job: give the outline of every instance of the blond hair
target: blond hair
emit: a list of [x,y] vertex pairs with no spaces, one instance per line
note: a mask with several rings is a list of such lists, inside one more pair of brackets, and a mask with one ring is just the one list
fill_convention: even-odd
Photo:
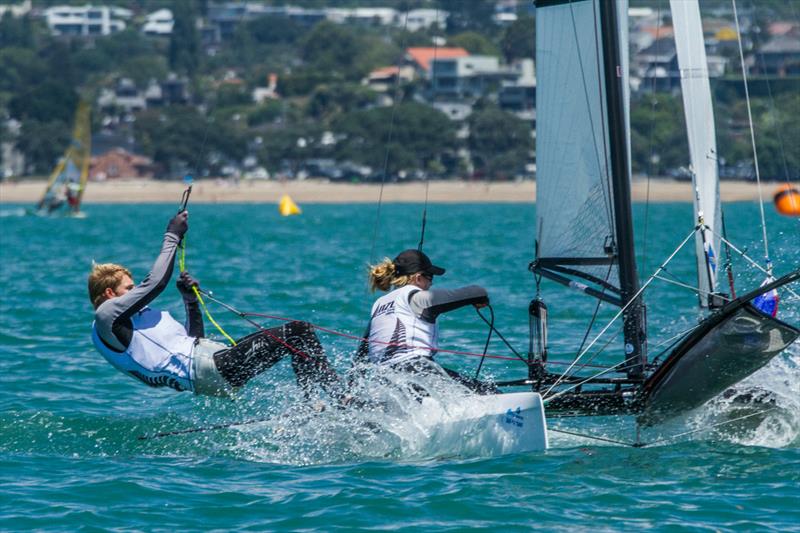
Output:
[[124,276],[132,277],[131,272],[126,268],[120,265],[111,263],[99,264],[93,263],[91,272],[88,277],[88,285],[89,299],[96,310],[107,298],[104,293],[107,288],[115,289],[122,281]]
[[376,290],[387,291],[392,287],[396,288],[405,286],[411,282],[413,275],[397,275],[395,263],[390,258],[384,258],[379,264],[369,266],[369,279],[370,289],[373,293]]

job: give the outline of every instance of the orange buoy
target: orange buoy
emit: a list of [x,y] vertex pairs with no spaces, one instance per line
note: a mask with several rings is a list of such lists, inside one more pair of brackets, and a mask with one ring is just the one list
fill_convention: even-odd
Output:
[[777,211],[782,215],[800,217],[800,190],[788,184],[785,184],[778,189],[774,196],[774,203]]

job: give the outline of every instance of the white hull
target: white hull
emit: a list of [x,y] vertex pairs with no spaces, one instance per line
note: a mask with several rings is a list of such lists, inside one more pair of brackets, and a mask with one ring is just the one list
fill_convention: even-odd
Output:
[[446,450],[453,455],[474,456],[490,456],[546,450],[548,446],[547,427],[542,399],[539,393],[525,392],[494,395],[465,397],[456,403],[446,405],[430,398],[422,399],[420,423],[425,429],[431,443],[436,449]]

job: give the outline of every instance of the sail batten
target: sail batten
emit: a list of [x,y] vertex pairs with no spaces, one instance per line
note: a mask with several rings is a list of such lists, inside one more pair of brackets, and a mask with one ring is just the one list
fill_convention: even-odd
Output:
[[701,306],[706,307],[709,303],[710,293],[715,292],[717,287],[717,268],[720,243],[721,212],[720,203],[717,152],[713,110],[701,19],[697,0],[671,0],[670,5],[674,29],[690,155],[694,195],[693,202],[696,222],[700,220],[709,228],[698,232],[696,238],[696,248],[698,283]]

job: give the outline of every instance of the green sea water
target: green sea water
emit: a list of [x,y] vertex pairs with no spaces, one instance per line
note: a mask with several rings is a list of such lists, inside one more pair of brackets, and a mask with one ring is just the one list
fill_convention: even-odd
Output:
[[[85,219],[55,219],[26,216],[23,206],[0,205],[0,530],[381,530],[560,529],[599,530],[800,530],[800,349],[797,344],[739,387],[769,389],[776,409],[746,422],[723,424],[748,407],[720,398],[667,425],[644,431],[643,441],[666,439],[662,444],[640,449],[552,432],[548,452],[493,457],[453,455],[412,427],[365,429],[357,414],[330,409],[318,414],[302,401],[287,363],[282,363],[249,384],[236,402],[147,387],[117,372],[94,351],[90,339],[92,312],[86,294],[86,277],[92,261],[124,263],[142,280],[158,252],[163,231],[175,205],[87,205]],[[374,205],[304,205],[301,217],[279,218],[275,205],[191,205],[186,266],[218,298],[242,310],[300,319],[356,337],[363,333],[373,297],[366,288],[366,263],[418,245],[423,205],[383,205],[379,216]],[[528,348],[527,306],[536,289],[527,265],[533,257],[535,205],[429,205],[424,250],[448,271],[437,287],[479,283],[489,290],[499,331],[521,352]],[[640,271],[645,279],[691,230],[690,204],[635,205]],[[552,360],[565,359],[578,348],[596,301],[545,282],[543,293],[550,309]],[[646,293],[651,347],[697,322],[693,294],[661,282]],[[446,348],[480,354],[488,335],[484,324],[471,308],[441,318],[441,345]],[[770,252],[779,274],[800,264],[800,227],[797,220],[779,217],[767,206]],[[726,206],[727,233],[759,262],[764,257],[757,204],[741,203]],[[552,427],[629,442],[636,438],[631,418],[549,420]],[[336,369],[345,373],[357,341],[323,331],[319,334]],[[268,422],[158,439],[139,440],[142,435],[262,417]],[[506,359],[489,359],[481,375],[505,379],[524,375],[524,368]],[[253,328],[212,302],[209,310],[231,336],[242,336]],[[669,266],[669,277],[691,284],[694,278],[691,246]],[[447,366],[473,373],[479,361],[475,356],[441,354],[438,359]],[[764,278],[737,260],[736,281],[739,290],[758,285]],[[155,304],[183,318],[178,294],[172,283]],[[787,295],[781,303],[781,318],[800,322],[800,302]],[[510,353],[495,337],[488,352],[507,357]],[[595,333],[615,311],[601,308]],[[614,362],[615,349],[599,358]]]

